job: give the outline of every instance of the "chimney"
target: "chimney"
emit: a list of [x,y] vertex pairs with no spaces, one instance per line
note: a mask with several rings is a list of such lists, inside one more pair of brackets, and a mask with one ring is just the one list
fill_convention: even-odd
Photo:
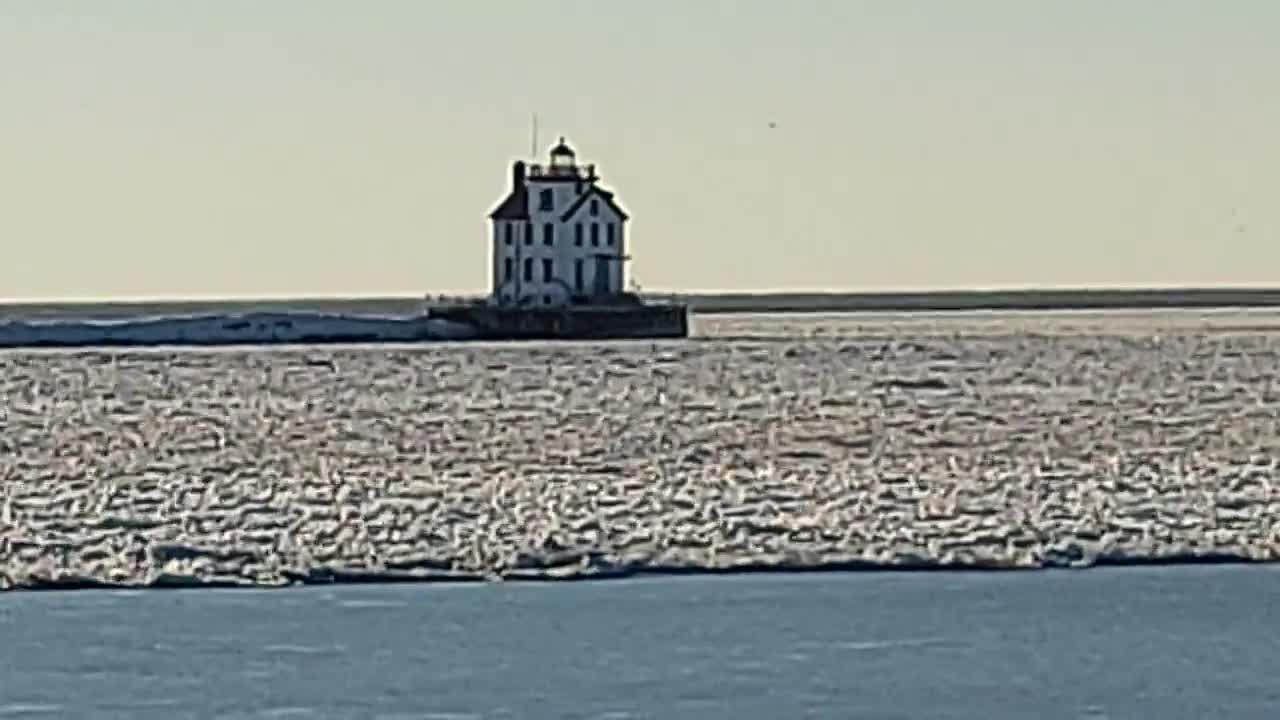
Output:
[[525,185],[525,164],[521,161],[517,161],[513,164],[512,171],[512,190],[516,192],[523,192]]

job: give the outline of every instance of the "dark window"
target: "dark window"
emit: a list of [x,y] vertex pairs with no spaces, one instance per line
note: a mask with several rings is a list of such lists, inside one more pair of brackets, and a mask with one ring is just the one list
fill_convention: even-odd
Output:
[[510,223],[506,223],[504,226],[504,239],[506,245],[513,245],[513,225]]
[[550,189],[545,189],[540,191],[539,208],[542,211],[549,211],[553,210],[553,191]]
[[545,246],[552,246],[554,243],[554,226],[550,223],[545,223],[543,227],[543,241]]
[[507,257],[504,261],[504,277],[506,281],[514,280],[514,262],[513,258]]
[[591,226],[591,245],[598,248],[600,240],[599,235],[599,225],[593,223]]
[[580,247],[583,246],[584,240],[584,228],[582,223],[577,223],[575,226],[575,245]]
[[523,264],[523,271],[524,281],[529,282],[533,281],[533,260],[530,258],[525,258]]
[[615,243],[615,227],[613,223],[609,223],[606,227],[607,232],[606,235],[606,244],[612,247]]
[[525,231],[525,235],[524,242],[525,245],[531,245],[533,241],[533,231],[531,223],[525,223],[524,227]]
[[553,260],[548,258],[542,260],[544,282],[549,282],[553,280]]
[[552,303],[552,299],[550,295],[544,295],[543,297],[543,301],[545,305],[549,305]]
[[594,217],[594,216],[598,216],[599,210],[599,205],[597,200],[593,198],[590,202],[590,215]]
[[584,291],[584,261],[581,259],[576,259],[574,271],[575,279],[575,291],[580,294]]

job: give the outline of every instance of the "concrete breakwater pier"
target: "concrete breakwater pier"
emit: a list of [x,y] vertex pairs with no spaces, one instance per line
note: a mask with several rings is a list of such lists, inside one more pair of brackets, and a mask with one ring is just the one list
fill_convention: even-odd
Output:
[[1258,317],[1172,315],[1145,317],[996,317],[959,319],[729,318],[706,322],[704,342],[623,344],[431,345],[410,348],[0,353],[0,390],[6,399],[0,436],[0,585],[4,588],[274,584],[330,581],[605,577],[632,572],[889,568],[1042,568],[1132,562],[1273,561],[1280,557],[1280,497],[1274,488],[1280,444],[1275,374],[1280,340]]
[[428,309],[416,316],[387,316],[257,312],[239,315],[203,315],[183,317],[152,317],[99,320],[76,319],[12,320],[0,323],[0,348],[55,348],[274,345],[371,344],[482,340],[584,340],[686,337],[689,331],[687,307],[673,304],[507,309],[477,303]]
[[0,348],[63,348],[320,344],[399,343],[474,339],[478,333],[473,327],[436,318],[424,313],[417,316],[389,317],[293,313],[252,312],[244,314],[122,318],[105,320],[83,319],[12,320],[0,323]]

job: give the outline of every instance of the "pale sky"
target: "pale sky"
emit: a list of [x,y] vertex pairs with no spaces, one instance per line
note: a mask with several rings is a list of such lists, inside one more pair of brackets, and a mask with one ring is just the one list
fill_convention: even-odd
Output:
[[542,154],[563,133],[631,214],[632,275],[647,289],[752,290],[1280,284],[1280,0],[23,0],[0,0],[0,298],[87,298],[412,294],[487,290],[487,213],[507,191],[510,161],[529,155],[531,111],[540,116]]

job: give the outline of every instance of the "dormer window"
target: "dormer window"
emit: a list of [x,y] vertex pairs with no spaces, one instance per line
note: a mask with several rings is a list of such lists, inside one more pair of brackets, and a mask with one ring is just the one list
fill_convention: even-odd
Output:
[[598,200],[593,198],[590,202],[590,209],[589,211],[591,216],[594,217],[598,216],[599,212],[599,207]]
[[553,190],[549,189],[544,189],[540,191],[539,200],[539,211],[552,211],[554,206]]

